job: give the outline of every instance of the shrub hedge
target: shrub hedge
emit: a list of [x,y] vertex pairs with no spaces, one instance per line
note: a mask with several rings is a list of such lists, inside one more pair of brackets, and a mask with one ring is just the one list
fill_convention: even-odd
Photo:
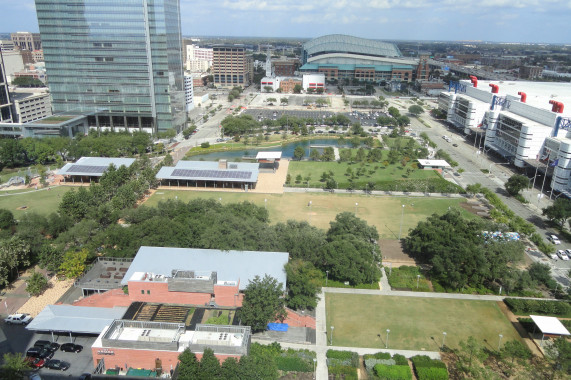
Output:
[[314,367],[305,360],[301,358],[293,356],[278,356],[276,359],[276,363],[279,370],[285,371],[290,372],[288,371],[299,372],[312,372]]
[[359,365],[359,356],[356,352],[346,351],[328,350],[326,354],[328,366],[351,366],[357,368]]
[[389,380],[412,380],[412,374],[409,366],[392,365],[392,366],[380,364],[376,364],[374,368],[375,374],[382,379]]
[[333,366],[328,368],[328,372],[330,376],[333,375],[335,380],[339,379],[350,380],[357,380],[358,378],[357,372],[357,368],[349,366]]
[[446,368],[428,367],[415,367],[415,369],[418,380],[448,380],[449,376]]
[[415,367],[427,367],[446,368],[446,367],[445,363],[439,360],[433,359],[425,355],[418,355],[410,358],[412,362]]
[[524,299],[506,298],[504,301],[514,314],[528,314],[533,313],[546,314],[564,317],[571,316],[571,306],[569,302],[565,301],[532,300]]

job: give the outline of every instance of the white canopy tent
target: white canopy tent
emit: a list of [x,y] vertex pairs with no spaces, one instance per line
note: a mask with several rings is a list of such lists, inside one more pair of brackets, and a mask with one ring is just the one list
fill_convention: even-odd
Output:
[[[559,320],[559,319],[555,317],[530,315],[530,317],[533,321],[542,334],[541,347],[545,336],[567,336],[571,335],[571,334]],[[535,328],[534,331],[535,334]]]

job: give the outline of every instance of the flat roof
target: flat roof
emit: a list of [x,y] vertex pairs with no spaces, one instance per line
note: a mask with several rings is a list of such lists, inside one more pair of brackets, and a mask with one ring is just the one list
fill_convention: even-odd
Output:
[[[553,100],[564,103],[565,107],[564,114],[569,114],[567,107],[571,106],[571,83],[567,82],[547,82],[525,81],[494,81],[478,80],[478,89],[489,92],[491,91],[489,84],[497,84],[499,88],[498,96],[511,95],[515,97],[519,97],[518,92],[525,92],[527,96],[526,103],[541,109],[551,110],[552,106],[548,100]],[[468,86],[472,86],[469,81],[463,81]]]
[[99,334],[116,319],[121,319],[128,307],[116,307],[110,308],[64,305],[47,305],[32,321],[26,328],[27,330],[42,331],[56,331],[80,333],[91,334]]
[[418,159],[419,164],[423,166],[433,166],[446,167],[450,167],[450,165],[444,160],[434,160]]
[[264,159],[281,159],[282,156],[282,152],[280,151],[260,151],[259,153],[258,151],[256,158],[257,160]]
[[179,161],[175,167],[162,167],[156,175],[156,179],[189,180],[212,181],[235,182],[240,182],[257,183],[259,172],[259,163],[247,163],[227,162],[227,169],[219,168],[219,162],[211,161]]
[[240,281],[239,290],[245,289],[249,281],[258,276],[263,277],[267,274],[275,278],[285,286],[286,282],[286,274],[283,266],[288,262],[289,256],[288,252],[240,251],[233,250],[227,251],[209,249],[156,247],[141,246],[121,283],[126,286],[131,277],[138,272],[148,273],[172,277],[172,270],[216,271],[218,281]]
[[530,317],[543,334],[558,335],[567,335],[565,336],[571,335],[564,325],[560,322],[558,318],[555,317],[530,315]]
[[98,177],[102,176],[104,172],[108,169],[109,165],[113,164],[117,168],[124,166],[128,167],[135,162],[135,158],[118,158],[96,157],[82,157],[74,163],[68,163],[58,171],[58,174],[63,175],[95,176]]

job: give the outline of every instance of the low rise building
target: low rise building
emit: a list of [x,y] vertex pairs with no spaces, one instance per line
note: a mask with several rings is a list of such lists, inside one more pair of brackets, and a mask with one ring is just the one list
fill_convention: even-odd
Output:
[[194,109],[194,88],[193,83],[194,79],[192,75],[185,74],[184,77],[185,100],[186,106],[186,111],[189,112],[193,109]]
[[18,89],[11,92],[14,108],[15,122],[20,123],[27,123],[45,118],[52,115],[50,95],[44,90],[32,92],[33,89]]

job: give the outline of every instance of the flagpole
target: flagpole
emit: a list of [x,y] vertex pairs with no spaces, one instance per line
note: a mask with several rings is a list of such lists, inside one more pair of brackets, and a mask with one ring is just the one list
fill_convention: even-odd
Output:
[[[558,164],[558,157],[553,163],[553,175],[554,173],[555,168]],[[551,187],[550,196],[550,200],[551,202],[553,191],[553,187]]]

